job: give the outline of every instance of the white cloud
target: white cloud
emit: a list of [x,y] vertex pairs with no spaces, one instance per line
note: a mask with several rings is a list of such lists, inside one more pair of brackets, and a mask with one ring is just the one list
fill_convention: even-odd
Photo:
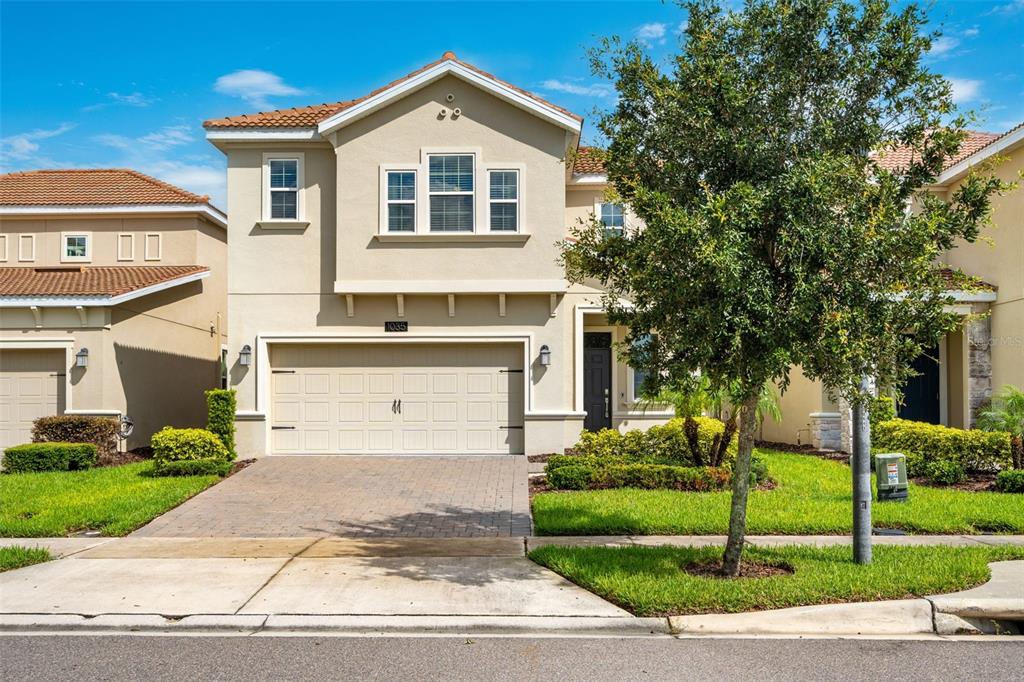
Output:
[[223,164],[218,165],[208,158],[205,162],[195,163],[187,163],[176,160],[166,159],[138,163],[132,167],[142,172],[200,195],[207,195],[215,205],[222,209],[226,207],[226,174]]
[[972,38],[977,37],[980,33],[980,29],[976,26],[967,29],[962,32],[965,37]]
[[943,56],[950,52],[960,44],[959,40],[950,36],[941,36],[933,42],[929,51],[929,54],[933,56]]
[[637,27],[634,32],[637,38],[642,42],[649,45],[655,43],[664,45],[667,28],[666,24],[657,22],[652,22]]
[[111,106],[121,106],[146,107],[153,103],[157,99],[148,97],[139,92],[133,92],[128,94],[124,94],[116,92],[107,92],[108,101],[98,103],[83,107],[82,111],[96,111]]
[[241,98],[253,106],[262,109],[272,108],[268,96],[285,96],[302,94],[303,90],[286,84],[280,77],[275,74],[260,70],[239,70],[219,77],[214,85],[214,90],[220,93]]
[[145,149],[156,151],[161,151],[195,141],[195,139],[190,132],[189,126],[183,125],[166,126],[158,130],[139,137],[133,138],[111,133],[95,135],[92,139],[96,142],[105,146],[126,150],[133,150],[138,151]]
[[983,81],[970,79],[956,78],[947,78],[952,87],[952,96],[954,103],[965,103],[973,100],[979,95]]
[[557,91],[575,95],[597,97],[607,97],[613,95],[613,88],[608,84],[603,83],[585,84],[579,84],[562,81],[554,79],[545,80],[541,85],[542,89],[550,91]]
[[684,20],[677,25],[676,33],[680,35],[685,33],[688,27],[688,20]]
[[1019,12],[1024,11],[1024,0],[1014,0],[1006,4],[996,6],[986,14],[1010,15]]
[[27,160],[35,156],[40,146],[38,141],[62,135],[76,126],[70,123],[62,123],[55,129],[39,129],[6,137],[0,139],[0,152],[6,159]]

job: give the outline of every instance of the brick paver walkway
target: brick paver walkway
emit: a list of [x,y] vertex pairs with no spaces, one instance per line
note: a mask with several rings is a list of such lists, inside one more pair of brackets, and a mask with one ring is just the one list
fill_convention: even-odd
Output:
[[528,494],[527,458],[523,456],[433,457],[268,456],[137,530],[135,536],[188,537],[301,537],[305,536],[436,537],[525,536],[531,533]]

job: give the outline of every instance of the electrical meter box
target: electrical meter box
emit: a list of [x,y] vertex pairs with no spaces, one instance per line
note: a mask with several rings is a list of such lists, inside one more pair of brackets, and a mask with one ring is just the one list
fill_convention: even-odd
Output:
[[899,453],[885,453],[875,455],[875,465],[877,492],[877,501],[905,501],[908,497],[908,485],[905,456]]

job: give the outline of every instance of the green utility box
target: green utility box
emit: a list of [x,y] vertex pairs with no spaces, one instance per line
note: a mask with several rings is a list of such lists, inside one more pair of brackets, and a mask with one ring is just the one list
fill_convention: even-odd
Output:
[[886,453],[875,455],[875,464],[877,491],[877,501],[905,501],[908,497],[908,485],[905,456],[899,453]]

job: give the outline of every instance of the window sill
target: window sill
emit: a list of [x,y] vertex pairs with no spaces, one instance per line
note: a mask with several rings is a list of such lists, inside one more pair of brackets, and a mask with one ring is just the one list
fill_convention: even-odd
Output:
[[404,234],[394,233],[378,234],[373,237],[378,241],[387,243],[416,242],[424,243],[441,242],[461,242],[465,243],[480,242],[524,243],[530,238],[530,234],[520,233],[411,233]]
[[309,221],[279,220],[263,220],[256,223],[257,227],[267,230],[304,230],[310,225]]

